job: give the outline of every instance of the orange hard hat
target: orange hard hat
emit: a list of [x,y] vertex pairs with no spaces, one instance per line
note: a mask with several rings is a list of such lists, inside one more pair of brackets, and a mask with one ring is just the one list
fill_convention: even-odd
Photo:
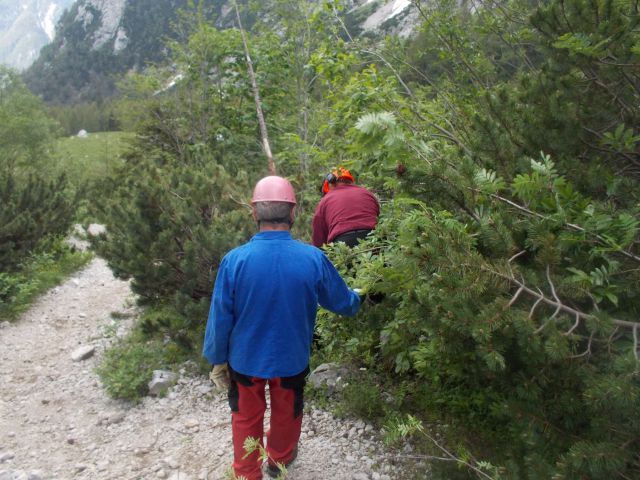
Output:
[[356,182],[353,176],[349,170],[343,167],[336,167],[331,173],[327,174],[323,182],[322,191],[325,195],[329,190],[329,183],[335,183],[340,180],[347,180],[351,182]]
[[287,179],[277,176],[267,176],[258,181],[254,189],[251,203],[264,202],[270,201],[291,203],[295,205],[297,203],[293,187]]

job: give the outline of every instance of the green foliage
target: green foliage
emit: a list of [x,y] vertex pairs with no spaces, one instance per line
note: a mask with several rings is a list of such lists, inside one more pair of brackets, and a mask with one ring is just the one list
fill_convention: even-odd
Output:
[[[359,182],[377,191],[383,211],[375,235],[352,250],[338,244],[327,251],[350,284],[368,291],[369,299],[355,319],[341,319],[321,310],[318,321],[322,357],[364,368],[391,390],[392,404],[384,404],[370,381],[353,384],[346,392],[346,404],[362,415],[391,418],[393,408],[414,415],[407,426],[400,415],[395,421],[397,436],[431,443],[422,421],[437,416],[451,426],[450,460],[476,474],[508,479],[636,477],[640,469],[637,338],[639,262],[638,132],[637,13],[629,2],[568,0],[538,3],[521,0],[479,5],[471,11],[452,1],[414,2],[423,24],[416,39],[345,42],[339,20],[341,2],[326,2],[319,8],[282,0],[265,5],[280,28],[277,36],[256,19],[249,40],[279,173],[291,177],[301,197],[296,234],[305,239],[321,173],[339,163],[355,169]],[[199,20],[187,43],[172,43],[172,67],[130,77],[123,85],[128,97],[118,107],[137,132],[135,144],[103,187],[109,235],[100,247],[119,276],[134,278],[132,284],[145,302],[174,307],[180,315],[149,316],[142,328],[185,348],[197,348],[194,333],[201,331],[216,268],[223,254],[248,238],[254,229],[245,204],[253,182],[265,172],[239,32],[219,32]]]
[[[203,23],[185,46],[174,45],[176,60],[185,73],[184,78],[172,89],[161,95],[155,94],[163,79],[134,77],[129,84],[129,99],[120,106],[124,109],[135,108],[140,114],[136,120],[137,136],[126,156],[102,188],[109,193],[109,201],[102,206],[109,233],[98,249],[106,257],[117,275],[133,279],[132,287],[145,303],[155,304],[169,301],[188,318],[186,327],[195,332],[204,323],[217,266],[226,252],[249,238],[254,227],[246,201],[250,190],[249,172],[261,171],[263,162],[255,136],[252,105],[246,101],[248,85],[238,81],[227,81],[236,76],[242,56],[239,35],[233,31],[219,32]],[[171,323],[172,334],[180,337],[182,329]],[[210,71],[219,71],[219,78],[208,75]]]
[[0,69],[0,202],[0,269],[11,272],[45,237],[65,234],[70,225],[74,208],[67,190],[67,182],[64,176],[52,174],[50,179],[48,175],[52,170],[46,150],[54,131],[54,123],[46,116],[40,103],[24,86],[15,74],[5,69]]
[[[638,370],[632,329],[638,317],[638,297],[631,285],[638,280],[638,208],[635,128],[628,128],[639,109],[633,82],[616,81],[614,72],[635,80],[635,54],[630,51],[636,17],[623,2],[549,2],[538,10],[527,2],[513,1],[499,9],[456,10],[449,2],[417,2],[426,28],[410,47],[411,65],[398,61],[395,66],[414,81],[407,99],[399,95],[407,85],[395,84],[396,72],[369,67],[342,77],[332,76],[333,105],[329,125],[346,126],[345,141],[332,144],[332,150],[348,149],[386,200],[375,236],[352,251],[335,246],[329,253],[351,282],[383,300],[366,306],[354,321],[344,321],[322,312],[318,327],[329,358],[375,369],[376,374],[425,392],[414,402],[403,402],[399,407],[427,419],[436,412],[467,440],[453,446],[460,459],[471,450],[480,451],[504,478],[605,478],[615,475],[638,475],[637,405],[606,410],[592,391],[595,382],[617,399],[638,397]],[[566,29],[590,31],[590,35],[566,35]],[[385,59],[398,59],[395,49]],[[580,97],[586,90],[597,98]]]
[[[170,369],[192,359],[194,349],[200,352],[203,334],[203,329],[194,327],[189,321],[189,317],[179,313],[174,308],[164,305],[155,305],[144,310],[141,316],[135,320],[134,326],[124,339],[120,339],[106,351],[105,356],[96,370],[99,375],[107,393],[114,398],[124,399],[136,403],[148,392],[148,384],[152,377],[153,369]],[[200,359],[196,369],[205,374],[209,367],[204,360]],[[115,311],[112,316],[116,321],[118,316]]]
[[384,417],[388,410],[382,398],[380,385],[369,378],[358,378],[346,385],[342,393],[342,398],[346,411],[355,413],[358,416],[374,420]]
[[10,320],[15,319],[28,308],[39,295],[58,284],[66,277],[86,264],[93,256],[88,252],[77,252],[65,244],[59,239],[45,239],[26,257],[22,259],[14,272],[0,272],[0,318]]
[[47,109],[49,115],[57,121],[60,126],[62,131],[62,135],[69,136],[76,135],[81,129],[91,133],[100,132],[110,132],[118,129],[119,125],[116,119],[114,109],[112,105],[104,102],[88,102],[71,105],[48,105]]
[[86,138],[80,138],[75,136],[60,138],[54,142],[51,154],[54,160],[56,171],[64,172],[69,184],[68,190],[73,193],[77,204],[75,218],[77,222],[90,223],[97,220],[101,223],[99,206],[102,193],[99,186],[123,164],[122,158],[134,136],[125,132],[100,132],[98,133],[89,133]]
[[66,182],[63,176],[56,181],[47,181],[34,174],[24,179],[12,175],[6,176],[0,175],[0,201],[3,206],[0,216],[0,267],[4,270],[13,270],[27,254],[47,235],[60,235],[66,233],[70,225],[73,212],[71,204],[65,193]]
[[162,346],[160,342],[148,341],[143,342],[130,340],[122,342],[106,351],[101,363],[97,369],[99,375],[107,393],[114,398],[123,399],[136,403],[148,392],[148,383],[151,379],[153,370],[163,367]]
[[5,177],[10,174],[15,174],[18,168],[33,167],[46,167],[46,147],[56,129],[55,122],[48,118],[41,103],[25,86],[16,73],[4,67],[0,67],[0,153],[1,157],[0,172]]

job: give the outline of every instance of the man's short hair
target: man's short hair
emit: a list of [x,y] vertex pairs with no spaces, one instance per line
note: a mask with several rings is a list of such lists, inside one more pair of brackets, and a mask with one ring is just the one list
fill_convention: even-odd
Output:
[[291,212],[295,205],[287,202],[267,201],[265,202],[256,202],[254,205],[257,222],[291,224]]

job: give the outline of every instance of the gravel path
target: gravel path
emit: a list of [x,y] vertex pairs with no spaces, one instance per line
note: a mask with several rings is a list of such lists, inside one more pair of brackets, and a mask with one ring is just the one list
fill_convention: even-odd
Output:
[[[204,480],[223,479],[231,461],[230,415],[225,395],[213,393],[207,377],[192,373],[188,365],[181,369],[178,383],[165,398],[146,397],[141,404],[134,406],[107,398],[94,370],[107,346],[118,336],[127,332],[125,322],[111,318],[111,312],[135,314],[128,284],[114,278],[102,259],[96,258],[74,277],[47,293],[15,324],[3,323],[0,333],[0,480],[135,479]],[[289,471],[288,479],[311,480],[329,479],[384,480],[403,478],[380,442],[374,429],[360,421],[338,421],[325,411],[307,407],[298,459]],[[95,354],[87,359],[74,362],[72,355],[78,347],[95,347]]]

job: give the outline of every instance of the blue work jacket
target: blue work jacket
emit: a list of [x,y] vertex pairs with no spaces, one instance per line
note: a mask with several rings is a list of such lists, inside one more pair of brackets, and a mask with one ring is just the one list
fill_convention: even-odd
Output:
[[269,378],[292,376],[304,370],[308,365],[318,304],[338,314],[352,316],[358,311],[360,304],[359,296],[348,287],[333,265],[321,250],[293,239],[288,231],[264,231],[257,234],[247,243],[230,251],[222,260],[216,277],[204,341],[203,354],[211,364],[229,363],[235,371],[252,377]]

